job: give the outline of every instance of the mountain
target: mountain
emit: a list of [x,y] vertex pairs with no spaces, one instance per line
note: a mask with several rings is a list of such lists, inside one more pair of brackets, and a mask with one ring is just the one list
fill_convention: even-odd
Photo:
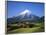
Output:
[[44,17],[43,15],[40,19],[40,20],[44,22]]
[[36,21],[40,18],[38,16],[31,14],[31,11],[26,9],[26,10],[20,13],[19,16],[18,16],[15,18],[19,21]]
[[43,24],[44,20],[44,16],[42,16],[38,21],[38,22],[42,22]]
[[16,21],[37,21],[39,18],[40,17],[30,14],[31,15],[25,14],[24,16],[22,15],[16,17]]
[[10,23],[16,22],[25,21],[35,22],[40,19],[38,16],[31,14],[31,11],[27,10],[26,10],[22,12],[17,16],[12,18],[8,18],[7,22],[8,21]]

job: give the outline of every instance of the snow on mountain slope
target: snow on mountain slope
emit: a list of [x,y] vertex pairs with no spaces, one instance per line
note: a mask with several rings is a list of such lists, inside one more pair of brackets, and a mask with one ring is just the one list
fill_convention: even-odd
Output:
[[27,9],[25,10],[19,14],[19,15],[14,18],[13,19],[12,17],[13,21],[36,21],[40,18],[38,16],[31,14],[33,13],[29,10]]

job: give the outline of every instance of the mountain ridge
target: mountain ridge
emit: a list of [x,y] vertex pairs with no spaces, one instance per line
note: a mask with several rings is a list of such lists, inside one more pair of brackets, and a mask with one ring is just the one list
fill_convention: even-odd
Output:
[[12,23],[15,22],[26,21],[35,22],[39,20],[41,18],[37,16],[32,14],[32,12],[31,14],[29,10],[26,10],[22,12],[21,11],[20,15],[16,16],[17,17],[8,18],[8,20],[7,21]]

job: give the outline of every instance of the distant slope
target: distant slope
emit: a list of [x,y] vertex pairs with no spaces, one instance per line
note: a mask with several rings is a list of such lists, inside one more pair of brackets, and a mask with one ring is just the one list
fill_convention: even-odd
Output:
[[18,15],[18,16],[10,18],[7,19],[8,23],[18,22],[22,21],[26,21],[35,22],[43,20],[42,16],[41,18],[35,15],[31,14],[31,11],[27,10],[26,10],[22,12]]

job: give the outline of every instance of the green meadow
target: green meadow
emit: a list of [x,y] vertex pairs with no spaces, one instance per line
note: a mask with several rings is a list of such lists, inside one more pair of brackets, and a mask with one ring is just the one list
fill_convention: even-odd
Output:
[[8,31],[8,33],[29,33],[40,32],[44,32],[44,24],[42,23],[37,23],[35,24],[34,25],[34,26],[30,28],[26,27],[28,28],[16,28],[15,24],[12,25],[11,30]]

